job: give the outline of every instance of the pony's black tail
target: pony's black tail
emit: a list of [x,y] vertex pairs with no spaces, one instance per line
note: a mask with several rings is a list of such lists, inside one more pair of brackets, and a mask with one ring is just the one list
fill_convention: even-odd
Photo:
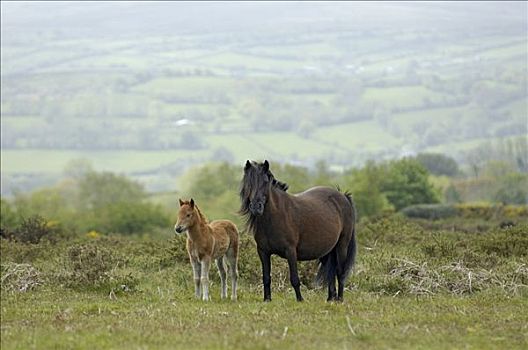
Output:
[[331,279],[335,274],[337,265],[337,261],[335,251],[335,247],[330,253],[323,257],[319,259],[319,266],[317,274],[315,280],[315,286],[327,286]]
[[[344,193],[344,195],[350,203],[352,210],[352,234],[347,249],[347,255],[344,262],[342,264],[341,268],[344,273],[344,280],[346,280],[351,272],[355,262],[356,252],[357,251],[355,227],[356,223],[356,209],[350,193],[348,191]],[[329,254],[319,259],[319,268],[316,277],[315,282],[317,286],[326,286],[335,275],[336,277],[337,263],[338,265],[336,249],[334,248]]]
[[351,206],[352,210],[352,233],[351,238],[348,245],[347,252],[347,256],[345,260],[343,268],[344,274],[344,280],[346,280],[351,272],[355,262],[356,254],[357,250],[356,239],[356,229],[355,231],[356,225],[357,213],[355,205],[350,192],[345,191],[344,195],[349,202]]

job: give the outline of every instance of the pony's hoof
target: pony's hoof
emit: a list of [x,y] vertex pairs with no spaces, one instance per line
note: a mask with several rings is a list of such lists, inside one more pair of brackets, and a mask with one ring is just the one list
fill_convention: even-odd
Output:
[[300,302],[303,302],[305,300],[301,297],[296,299],[298,300],[296,301]]
[[264,302],[271,302],[271,297],[267,298],[264,298]]

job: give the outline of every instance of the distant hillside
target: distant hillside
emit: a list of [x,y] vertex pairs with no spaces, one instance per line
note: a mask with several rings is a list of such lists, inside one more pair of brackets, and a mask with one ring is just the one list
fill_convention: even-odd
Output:
[[1,99],[2,155],[2,194],[16,187],[26,189],[58,176],[70,159],[88,158],[98,167],[142,177],[155,188],[173,188],[173,178],[192,165],[213,159],[241,162],[248,158],[268,158],[310,166],[321,158],[336,166],[358,165],[369,159],[388,158],[430,150],[441,150],[463,162],[465,151],[483,141],[509,138],[527,135],[527,3],[328,3],[12,3],[2,3],[2,95]]

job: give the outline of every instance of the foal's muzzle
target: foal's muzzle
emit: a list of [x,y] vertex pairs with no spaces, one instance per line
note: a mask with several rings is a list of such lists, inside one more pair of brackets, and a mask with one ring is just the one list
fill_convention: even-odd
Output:
[[174,227],[176,233],[179,234],[183,233],[185,230],[185,228],[181,225],[177,225],[176,227],[175,225],[175,229]]

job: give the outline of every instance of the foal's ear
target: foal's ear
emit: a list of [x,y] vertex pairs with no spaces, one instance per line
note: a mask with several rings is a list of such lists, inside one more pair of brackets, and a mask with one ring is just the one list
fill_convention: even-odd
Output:
[[251,164],[249,160],[247,160],[245,165],[244,170],[247,171],[251,166]]
[[193,198],[190,199],[190,204],[191,208],[194,208],[195,204]]
[[181,207],[184,203],[181,199],[180,197],[179,202],[179,203]]
[[263,168],[266,173],[269,169],[269,164],[267,160],[265,160],[263,164]]

